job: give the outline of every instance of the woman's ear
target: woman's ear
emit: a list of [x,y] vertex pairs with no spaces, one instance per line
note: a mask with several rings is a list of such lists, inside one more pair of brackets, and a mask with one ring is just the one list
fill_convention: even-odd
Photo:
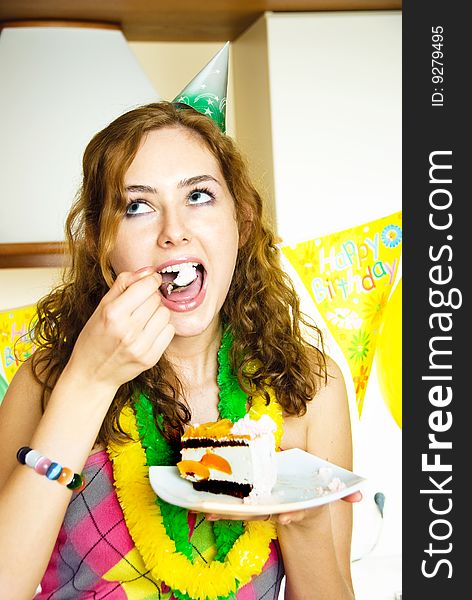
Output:
[[241,248],[245,245],[249,238],[252,227],[253,222],[251,217],[251,219],[247,219],[242,221],[241,222],[239,230],[239,248]]
[[243,204],[239,220],[239,248],[241,248],[245,245],[249,238],[254,224],[254,214],[253,210],[251,206],[247,204]]

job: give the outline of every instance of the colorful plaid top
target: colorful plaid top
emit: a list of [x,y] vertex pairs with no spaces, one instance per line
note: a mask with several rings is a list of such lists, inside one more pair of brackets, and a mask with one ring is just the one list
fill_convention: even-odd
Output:
[[[114,488],[112,465],[105,450],[90,456],[84,468],[87,485],[81,493],[73,495],[67,511],[49,563],[41,584],[41,591],[35,596],[35,600],[100,600],[106,598],[110,600],[174,600],[173,596],[165,585],[152,579],[130,537]],[[278,543],[272,542],[270,555],[261,573],[237,592],[237,600],[277,600],[284,571]],[[191,541],[194,551],[194,560],[206,561],[213,551],[211,525],[201,514],[195,515],[190,514],[189,519]]]

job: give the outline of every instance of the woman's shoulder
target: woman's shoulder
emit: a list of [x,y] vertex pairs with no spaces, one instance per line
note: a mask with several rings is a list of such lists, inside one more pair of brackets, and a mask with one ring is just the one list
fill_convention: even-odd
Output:
[[37,358],[33,355],[20,364],[8,387],[2,407],[7,406],[10,398],[13,396],[19,396],[18,401],[31,399],[31,397],[39,394],[40,397],[42,387],[34,372],[34,359]]
[[16,452],[22,446],[27,445],[42,416],[41,399],[42,387],[35,377],[32,366],[32,360],[30,356],[18,369],[8,387],[0,409],[0,455],[2,459],[0,466],[0,487],[4,477],[8,476],[16,463]]
[[346,392],[345,379],[342,371],[339,365],[333,358],[326,354],[326,378],[324,386],[321,386],[320,391],[324,388],[330,393],[336,393],[339,395],[344,396]]
[[309,346],[307,350],[312,372],[316,382],[316,392],[311,402],[308,403],[307,408],[321,402],[325,399],[335,394],[337,398],[343,398],[345,391],[345,382],[342,370],[336,361],[332,357],[315,347]]
[[348,397],[343,372],[335,360],[326,355],[326,378],[320,377],[320,385],[314,397],[307,405],[307,410],[303,418],[306,434],[306,450],[334,463],[350,468],[352,450],[351,445],[351,424]]

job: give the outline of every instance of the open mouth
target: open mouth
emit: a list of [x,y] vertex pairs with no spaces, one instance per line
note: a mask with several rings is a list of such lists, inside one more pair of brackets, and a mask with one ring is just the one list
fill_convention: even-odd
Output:
[[199,298],[204,290],[205,270],[201,263],[188,261],[169,265],[159,271],[163,279],[160,290],[165,305],[174,310],[189,310],[197,306],[203,298]]

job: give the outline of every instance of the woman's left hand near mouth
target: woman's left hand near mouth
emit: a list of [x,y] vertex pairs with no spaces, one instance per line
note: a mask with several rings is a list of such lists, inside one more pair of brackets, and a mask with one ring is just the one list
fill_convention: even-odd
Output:
[[153,267],[145,267],[133,272],[121,272],[108,292],[102,299],[82,330],[75,344],[70,360],[66,368],[69,372],[76,373],[80,381],[95,381],[116,391],[120,386],[156,364],[174,336],[174,329],[170,322],[170,311],[162,305],[159,288],[162,283],[162,278]]

